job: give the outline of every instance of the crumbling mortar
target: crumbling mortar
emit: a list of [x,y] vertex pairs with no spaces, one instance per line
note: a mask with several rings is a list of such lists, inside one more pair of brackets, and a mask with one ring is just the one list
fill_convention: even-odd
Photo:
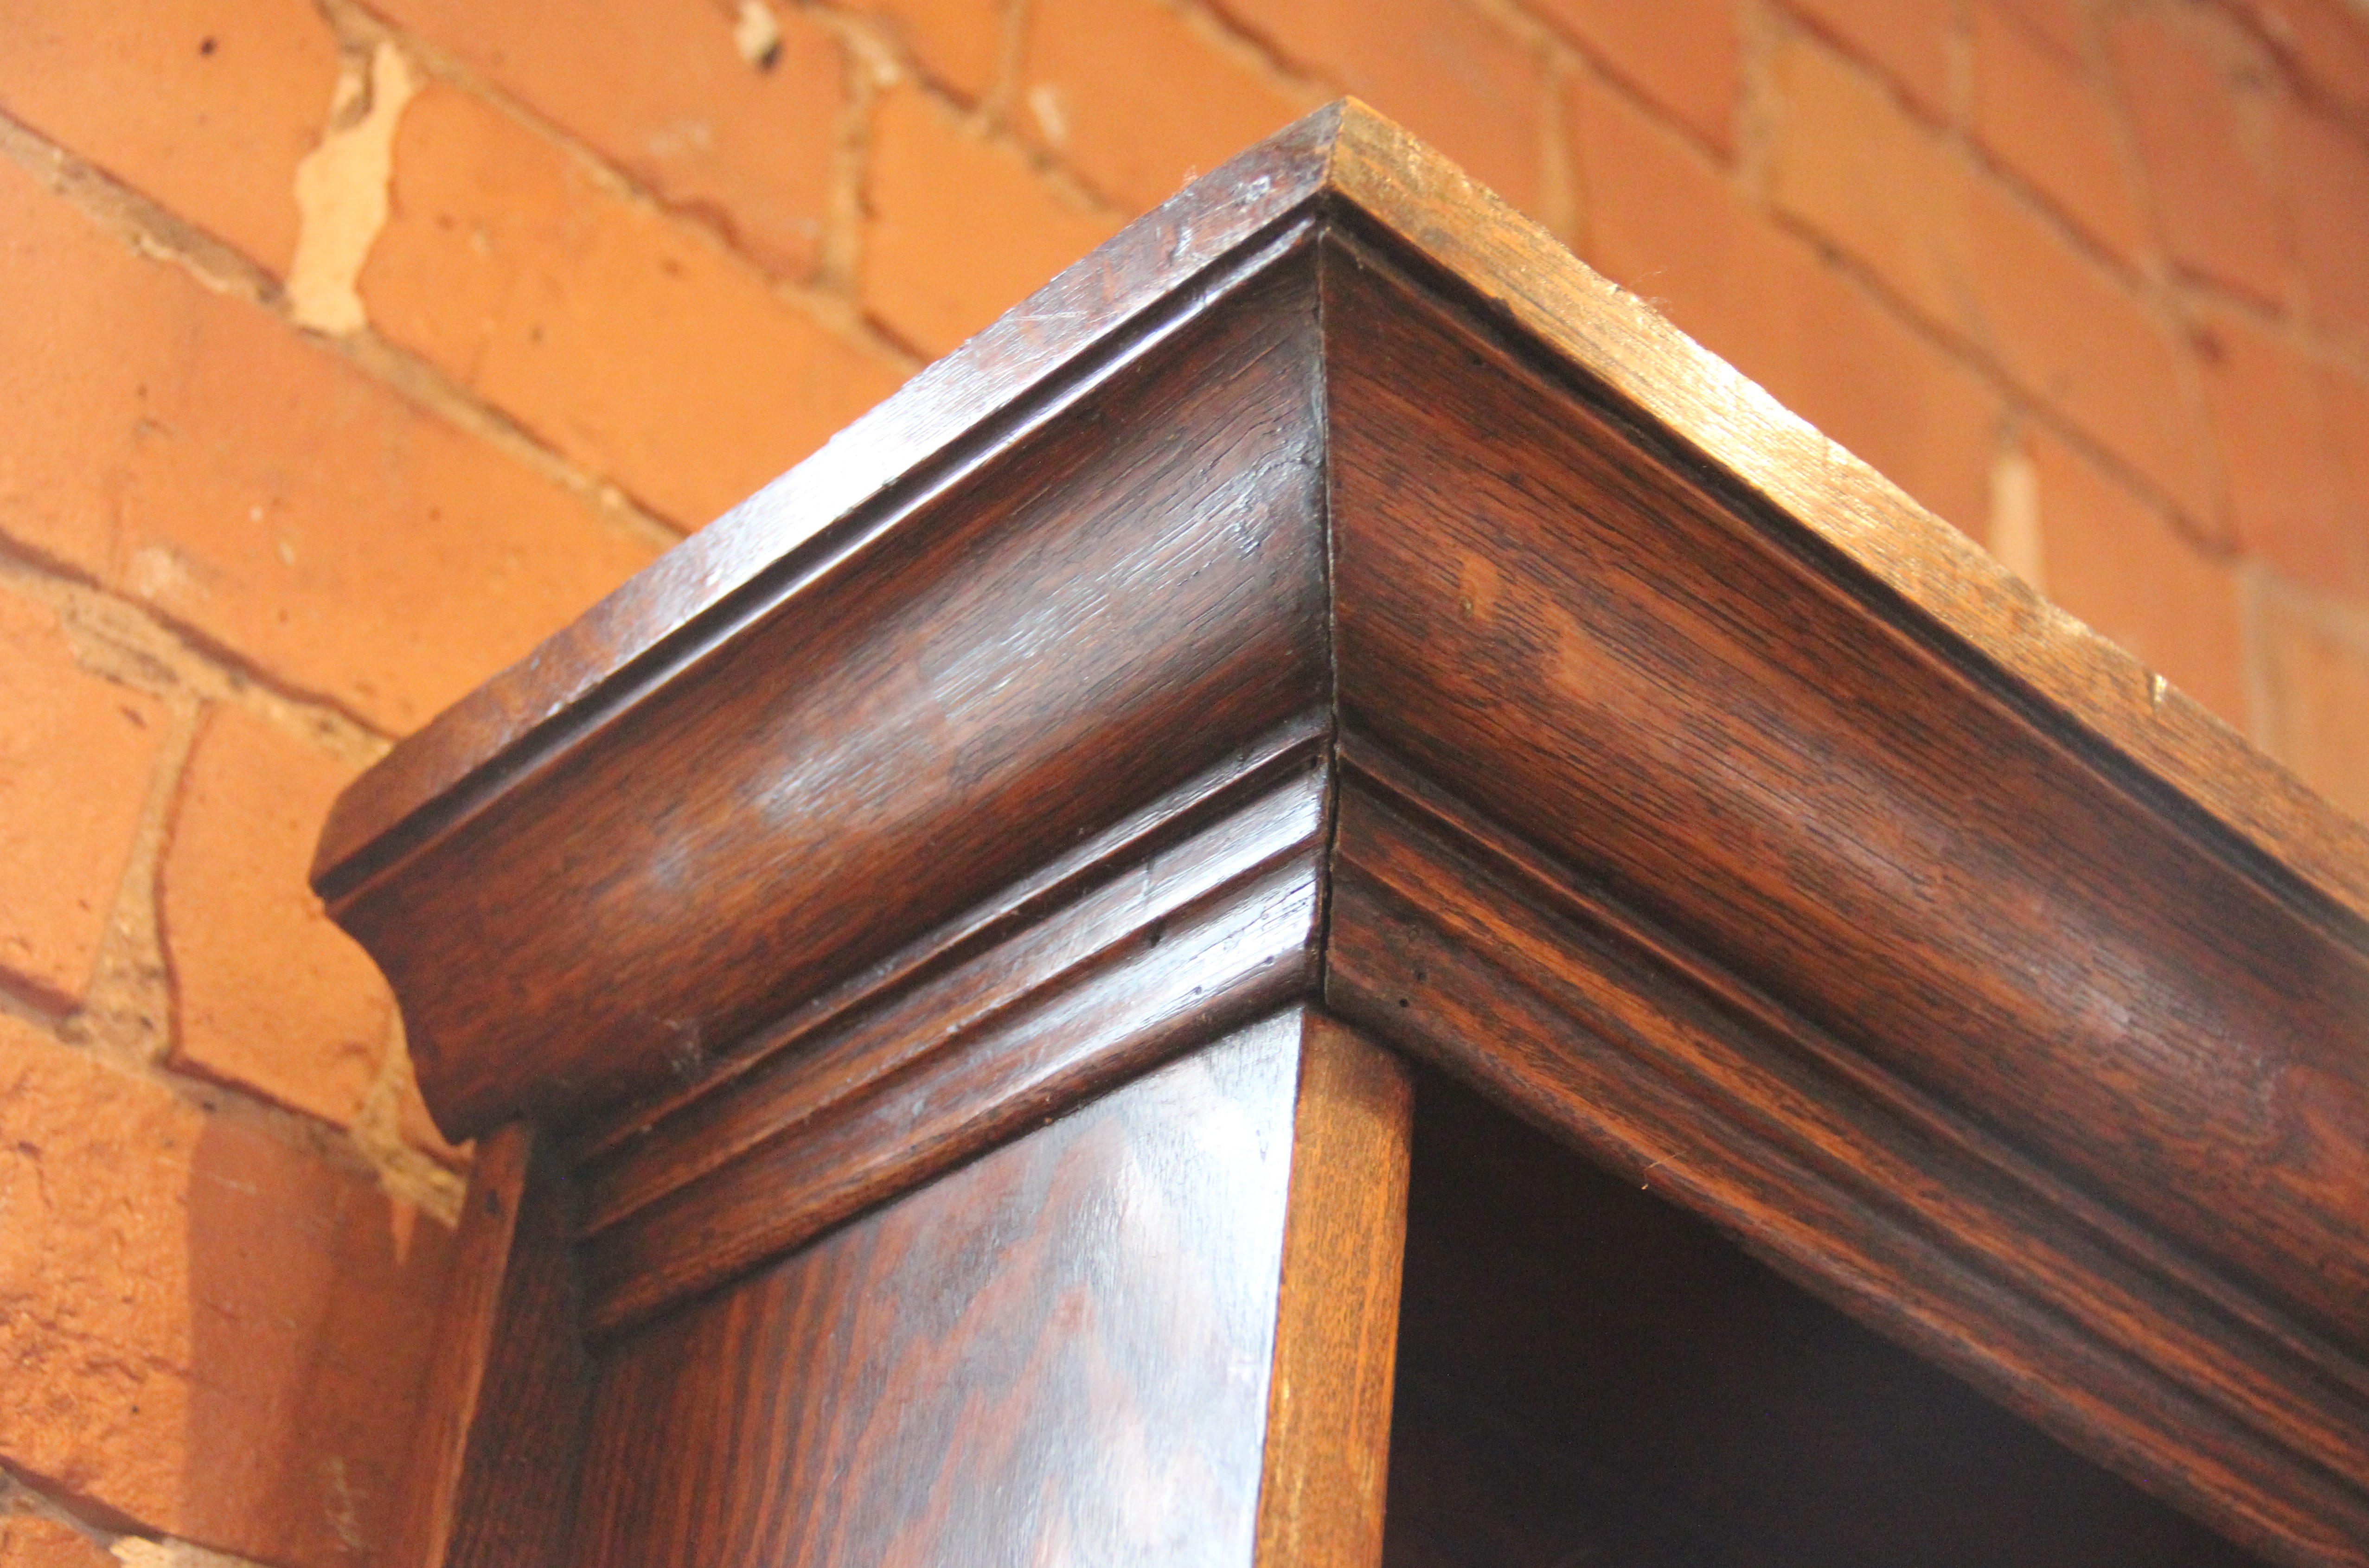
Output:
[[126,1568],[267,1568],[263,1564],[157,1534],[144,1533],[107,1508],[45,1489],[30,1478],[9,1469],[0,1469],[0,1519],[11,1516],[40,1518],[75,1532]]

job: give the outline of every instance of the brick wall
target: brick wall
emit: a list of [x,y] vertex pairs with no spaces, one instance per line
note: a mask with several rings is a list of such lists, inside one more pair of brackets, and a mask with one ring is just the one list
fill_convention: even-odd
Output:
[[315,1567],[372,1561],[386,1532],[464,1161],[426,1122],[384,987],[303,892],[302,867],[330,795],[385,747],[1182,181],[1343,89],[1402,120],[2051,593],[2358,812],[2369,802],[2369,11],[2352,0],[154,0],[137,6],[14,0],[0,13],[0,1565],[239,1561]]

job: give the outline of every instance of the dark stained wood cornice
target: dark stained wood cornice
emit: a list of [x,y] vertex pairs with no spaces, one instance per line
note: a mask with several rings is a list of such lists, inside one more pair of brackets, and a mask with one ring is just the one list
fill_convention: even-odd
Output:
[[1308,1001],[1455,1071],[1728,1229],[1780,1266],[2257,1549],[2294,1563],[2369,1563],[2369,834],[1388,122],[1350,103],[1314,116],[1166,204],[387,758],[338,803],[315,883],[396,985],[431,1108],[456,1137],[533,1117],[575,1169],[589,1331],[619,1334],[1183,1049]]

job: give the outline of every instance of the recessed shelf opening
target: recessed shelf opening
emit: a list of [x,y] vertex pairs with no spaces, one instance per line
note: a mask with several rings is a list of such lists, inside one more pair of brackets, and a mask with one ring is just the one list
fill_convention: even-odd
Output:
[[1418,1085],[1385,1552],[1387,1568],[2261,1568],[2260,1561],[2082,1457],[1960,1381],[1810,1296],[1695,1217],[1615,1177],[1448,1079],[1426,1071]]

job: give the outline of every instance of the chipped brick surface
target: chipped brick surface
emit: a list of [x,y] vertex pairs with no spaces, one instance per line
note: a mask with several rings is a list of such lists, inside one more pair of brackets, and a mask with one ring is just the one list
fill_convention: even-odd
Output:
[[[1316,106],[1311,96],[1286,90],[1273,76],[1216,43],[1160,0],[1040,0],[1028,11],[1021,122],[1034,143],[1067,158],[1095,187],[1131,211],[1147,209],[1173,193],[1196,174],[1207,171]],[[1159,72],[1139,75],[1134,66],[1147,59],[1162,62]]]
[[56,614],[49,606],[0,588],[0,968],[40,1001],[63,1010],[79,1000],[94,962],[153,780],[168,715],[155,698],[80,669]]
[[43,132],[279,273],[285,269],[296,246],[299,212],[293,192],[296,167],[326,124],[338,69],[337,41],[310,0],[148,0],[142,5],[88,6],[67,0],[14,0],[0,8],[0,109]]
[[0,400],[15,422],[0,468],[0,533],[95,578],[298,689],[330,698],[390,731],[406,732],[523,652],[650,557],[651,553],[556,484],[394,393],[247,303],[212,293],[176,269],[139,256],[12,166],[0,162],[0,277],[17,298],[41,301],[41,309],[0,311]]
[[451,1245],[447,1229],[359,1179],[232,1118],[208,1115],[160,1086],[90,1060],[0,1015],[0,1453],[42,1485],[158,1532],[293,1568],[345,1568],[383,1547]]
[[767,6],[778,40],[771,53],[752,62],[736,42],[734,6],[678,6],[664,0],[577,0],[559,14],[534,6],[478,4],[474,0],[373,0],[372,8],[452,54],[574,137],[581,138],[668,204],[714,219],[767,268],[795,278],[811,275],[819,258],[833,147],[845,101],[846,65],[830,31],[797,7],[781,3]]
[[[862,295],[865,305],[904,339],[932,357],[949,350],[1111,234],[1118,223],[1066,203],[1017,151],[985,140],[910,88],[887,95],[877,113],[868,195],[871,216]],[[945,264],[954,254],[963,258],[959,268]]]
[[687,528],[704,523],[793,464],[903,381],[900,363],[833,331],[775,292],[760,270],[664,214],[605,190],[585,167],[511,118],[449,87],[434,86],[411,106],[397,142],[391,221],[360,280],[366,308],[383,334],[426,355],[553,445]]
[[388,1048],[394,1001],[366,954],[326,919],[304,881],[312,847],[332,800],[355,770],[241,709],[218,706],[202,722],[173,813],[162,876],[162,922],[176,1004],[173,1065],[236,1086],[339,1127],[350,1126]]

